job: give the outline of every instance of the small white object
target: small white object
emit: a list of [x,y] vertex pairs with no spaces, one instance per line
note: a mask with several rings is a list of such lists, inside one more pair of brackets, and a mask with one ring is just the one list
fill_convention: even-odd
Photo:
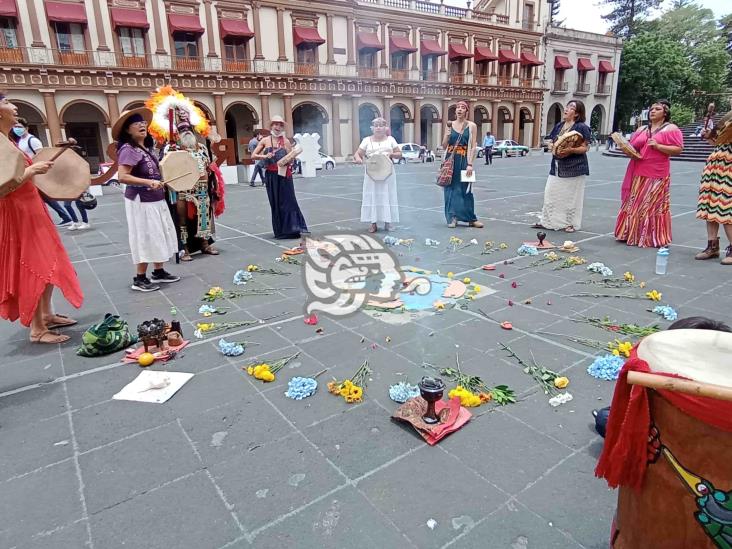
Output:
[[437,521],[433,519],[429,519],[426,524],[431,529],[429,530],[434,530],[437,524]]
[[556,395],[549,399],[549,403],[552,407],[556,407],[566,403],[572,400],[573,398],[571,394],[567,392]]
[[667,270],[668,263],[670,251],[667,247],[661,247],[657,253],[656,259],[655,274],[660,275],[665,275]]
[[143,371],[131,382],[124,387],[124,388],[112,397],[116,400],[124,400],[153,403],[163,403],[170,399],[178,390],[194,376],[194,374],[178,372],[167,372]]
[[467,174],[467,170],[461,170],[461,181],[467,183],[472,183],[476,182],[476,174],[474,170],[470,177]]

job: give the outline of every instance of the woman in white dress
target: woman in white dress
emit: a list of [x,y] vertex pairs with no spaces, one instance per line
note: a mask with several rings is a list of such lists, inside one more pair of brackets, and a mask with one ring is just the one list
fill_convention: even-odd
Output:
[[[390,165],[391,173],[385,179],[376,181],[365,171],[364,177],[361,214],[361,221],[370,223],[369,232],[374,234],[377,230],[377,222],[383,222],[385,231],[389,231],[390,223],[399,222],[396,176],[392,165]],[[354,155],[354,159],[357,164],[363,164],[365,160],[376,155],[383,155],[390,159],[401,157],[401,152],[395,139],[387,134],[388,126],[385,118],[375,118],[371,124],[372,135],[364,138]]]

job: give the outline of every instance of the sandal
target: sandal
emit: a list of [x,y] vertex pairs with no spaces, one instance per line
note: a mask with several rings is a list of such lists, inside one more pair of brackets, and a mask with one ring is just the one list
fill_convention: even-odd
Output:
[[203,254],[210,255],[219,255],[220,253],[217,249],[210,245],[202,249],[201,253]]
[[564,232],[571,233],[577,232],[576,231],[576,230],[573,226],[569,226],[564,229]]
[[193,260],[192,256],[188,253],[186,251],[180,258],[181,261],[189,262]]
[[455,218],[453,218],[450,223],[448,223],[447,227],[450,228],[456,228],[457,226],[457,219]]
[[378,229],[376,223],[372,223],[368,229],[368,232],[371,233],[376,233]]
[[484,224],[482,222],[478,221],[473,221],[475,222],[470,222],[469,225],[470,227],[479,228],[483,228],[484,226]]
[[63,335],[50,331],[52,330],[45,330],[37,335],[30,335],[30,341],[34,343],[53,344],[59,344],[67,341],[71,338],[67,335]]
[[75,325],[79,322],[65,315],[59,314],[53,314],[49,318],[44,320],[47,324],[48,329],[53,329],[62,327],[66,327]]

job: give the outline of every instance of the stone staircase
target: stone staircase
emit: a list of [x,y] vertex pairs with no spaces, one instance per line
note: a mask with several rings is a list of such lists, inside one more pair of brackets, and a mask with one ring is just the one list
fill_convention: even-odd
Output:
[[[684,137],[684,149],[681,155],[670,158],[676,161],[705,162],[713,148],[706,140],[692,135],[699,126],[703,124],[703,118],[680,128]],[[613,148],[609,150],[604,150],[602,154],[606,156],[621,157],[627,158],[618,148]],[[714,118],[716,124],[723,115],[718,114]]]

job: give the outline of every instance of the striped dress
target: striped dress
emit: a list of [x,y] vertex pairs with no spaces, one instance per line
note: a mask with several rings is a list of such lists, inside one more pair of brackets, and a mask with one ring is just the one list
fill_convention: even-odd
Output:
[[732,143],[718,144],[708,158],[702,173],[696,217],[711,222],[723,224],[732,224]]

